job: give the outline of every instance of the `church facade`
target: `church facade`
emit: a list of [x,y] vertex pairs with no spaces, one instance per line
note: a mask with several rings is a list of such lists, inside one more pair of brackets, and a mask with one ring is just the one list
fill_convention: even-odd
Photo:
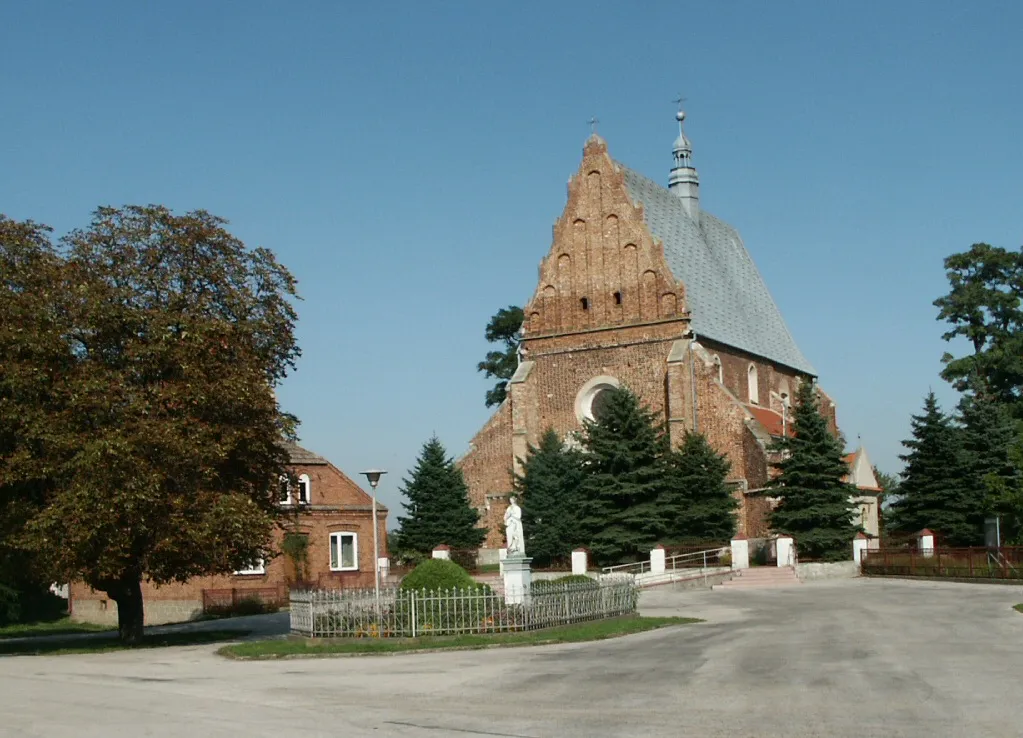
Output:
[[[519,366],[508,386],[507,398],[473,439],[461,463],[473,503],[489,531],[485,548],[502,547],[503,515],[513,488],[513,473],[548,426],[567,438],[591,418],[607,388],[629,386],[665,425],[675,446],[690,429],[700,432],[731,461],[730,482],[739,501],[738,530],[750,537],[766,536],[771,501],[765,489],[770,473],[768,450],[772,438],[789,432],[789,403],[801,381],[813,381],[816,372],[796,344],[737,230],[700,207],[698,174],[692,162],[692,146],[683,131],[681,111],[667,188],[612,159],[605,141],[594,133],[585,143],[581,165],[569,183],[566,207],[554,226],[552,246],[540,264],[537,288],[525,308]],[[837,433],[834,403],[819,389],[821,409]]]

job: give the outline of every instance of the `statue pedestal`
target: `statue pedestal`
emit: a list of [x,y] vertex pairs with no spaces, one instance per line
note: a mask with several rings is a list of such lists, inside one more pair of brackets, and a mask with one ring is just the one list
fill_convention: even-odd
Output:
[[503,562],[503,577],[505,592],[505,602],[510,605],[529,604],[531,587],[531,572],[530,565],[532,558],[521,554],[513,554],[506,557]]

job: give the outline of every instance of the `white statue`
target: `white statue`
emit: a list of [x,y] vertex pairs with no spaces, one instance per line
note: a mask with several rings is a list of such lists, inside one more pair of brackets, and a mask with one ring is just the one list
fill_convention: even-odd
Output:
[[521,508],[516,504],[516,497],[512,496],[510,499],[510,503],[504,514],[504,521],[506,529],[506,546],[508,555],[524,555],[525,553]]

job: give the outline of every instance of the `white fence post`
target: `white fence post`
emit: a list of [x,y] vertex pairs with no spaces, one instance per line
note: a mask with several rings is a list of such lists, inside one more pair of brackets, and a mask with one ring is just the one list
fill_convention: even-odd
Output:
[[432,552],[432,558],[439,559],[450,560],[450,547],[445,544],[442,544],[435,547]]
[[571,562],[572,560],[572,575],[586,575],[588,568],[588,556],[586,548],[577,548],[572,553]]
[[862,532],[858,532],[854,538],[852,543],[853,551],[853,559],[858,566],[862,566],[864,553],[866,552],[868,544],[868,537]]
[[928,558],[932,557],[934,553],[935,543],[935,533],[926,528],[917,533],[918,547],[923,557]]
[[664,547],[658,544],[654,549],[650,551],[650,571],[652,575],[664,574],[666,570],[666,555]]
[[794,542],[792,537],[788,536],[779,536],[776,540],[776,552],[777,559],[776,563],[778,567],[794,566]]
[[749,544],[746,536],[740,533],[731,540],[731,555],[732,563],[731,565],[733,570],[740,570],[749,568]]

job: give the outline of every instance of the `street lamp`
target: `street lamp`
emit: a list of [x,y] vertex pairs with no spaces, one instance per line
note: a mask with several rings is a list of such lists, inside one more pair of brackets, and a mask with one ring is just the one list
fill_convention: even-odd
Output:
[[379,612],[379,558],[378,535],[377,510],[376,492],[381,476],[387,473],[386,471],[377,469],[372,469],[361,472],[367,479],[372,489],[372,520],[374,552],[374,588],[376,605]]

